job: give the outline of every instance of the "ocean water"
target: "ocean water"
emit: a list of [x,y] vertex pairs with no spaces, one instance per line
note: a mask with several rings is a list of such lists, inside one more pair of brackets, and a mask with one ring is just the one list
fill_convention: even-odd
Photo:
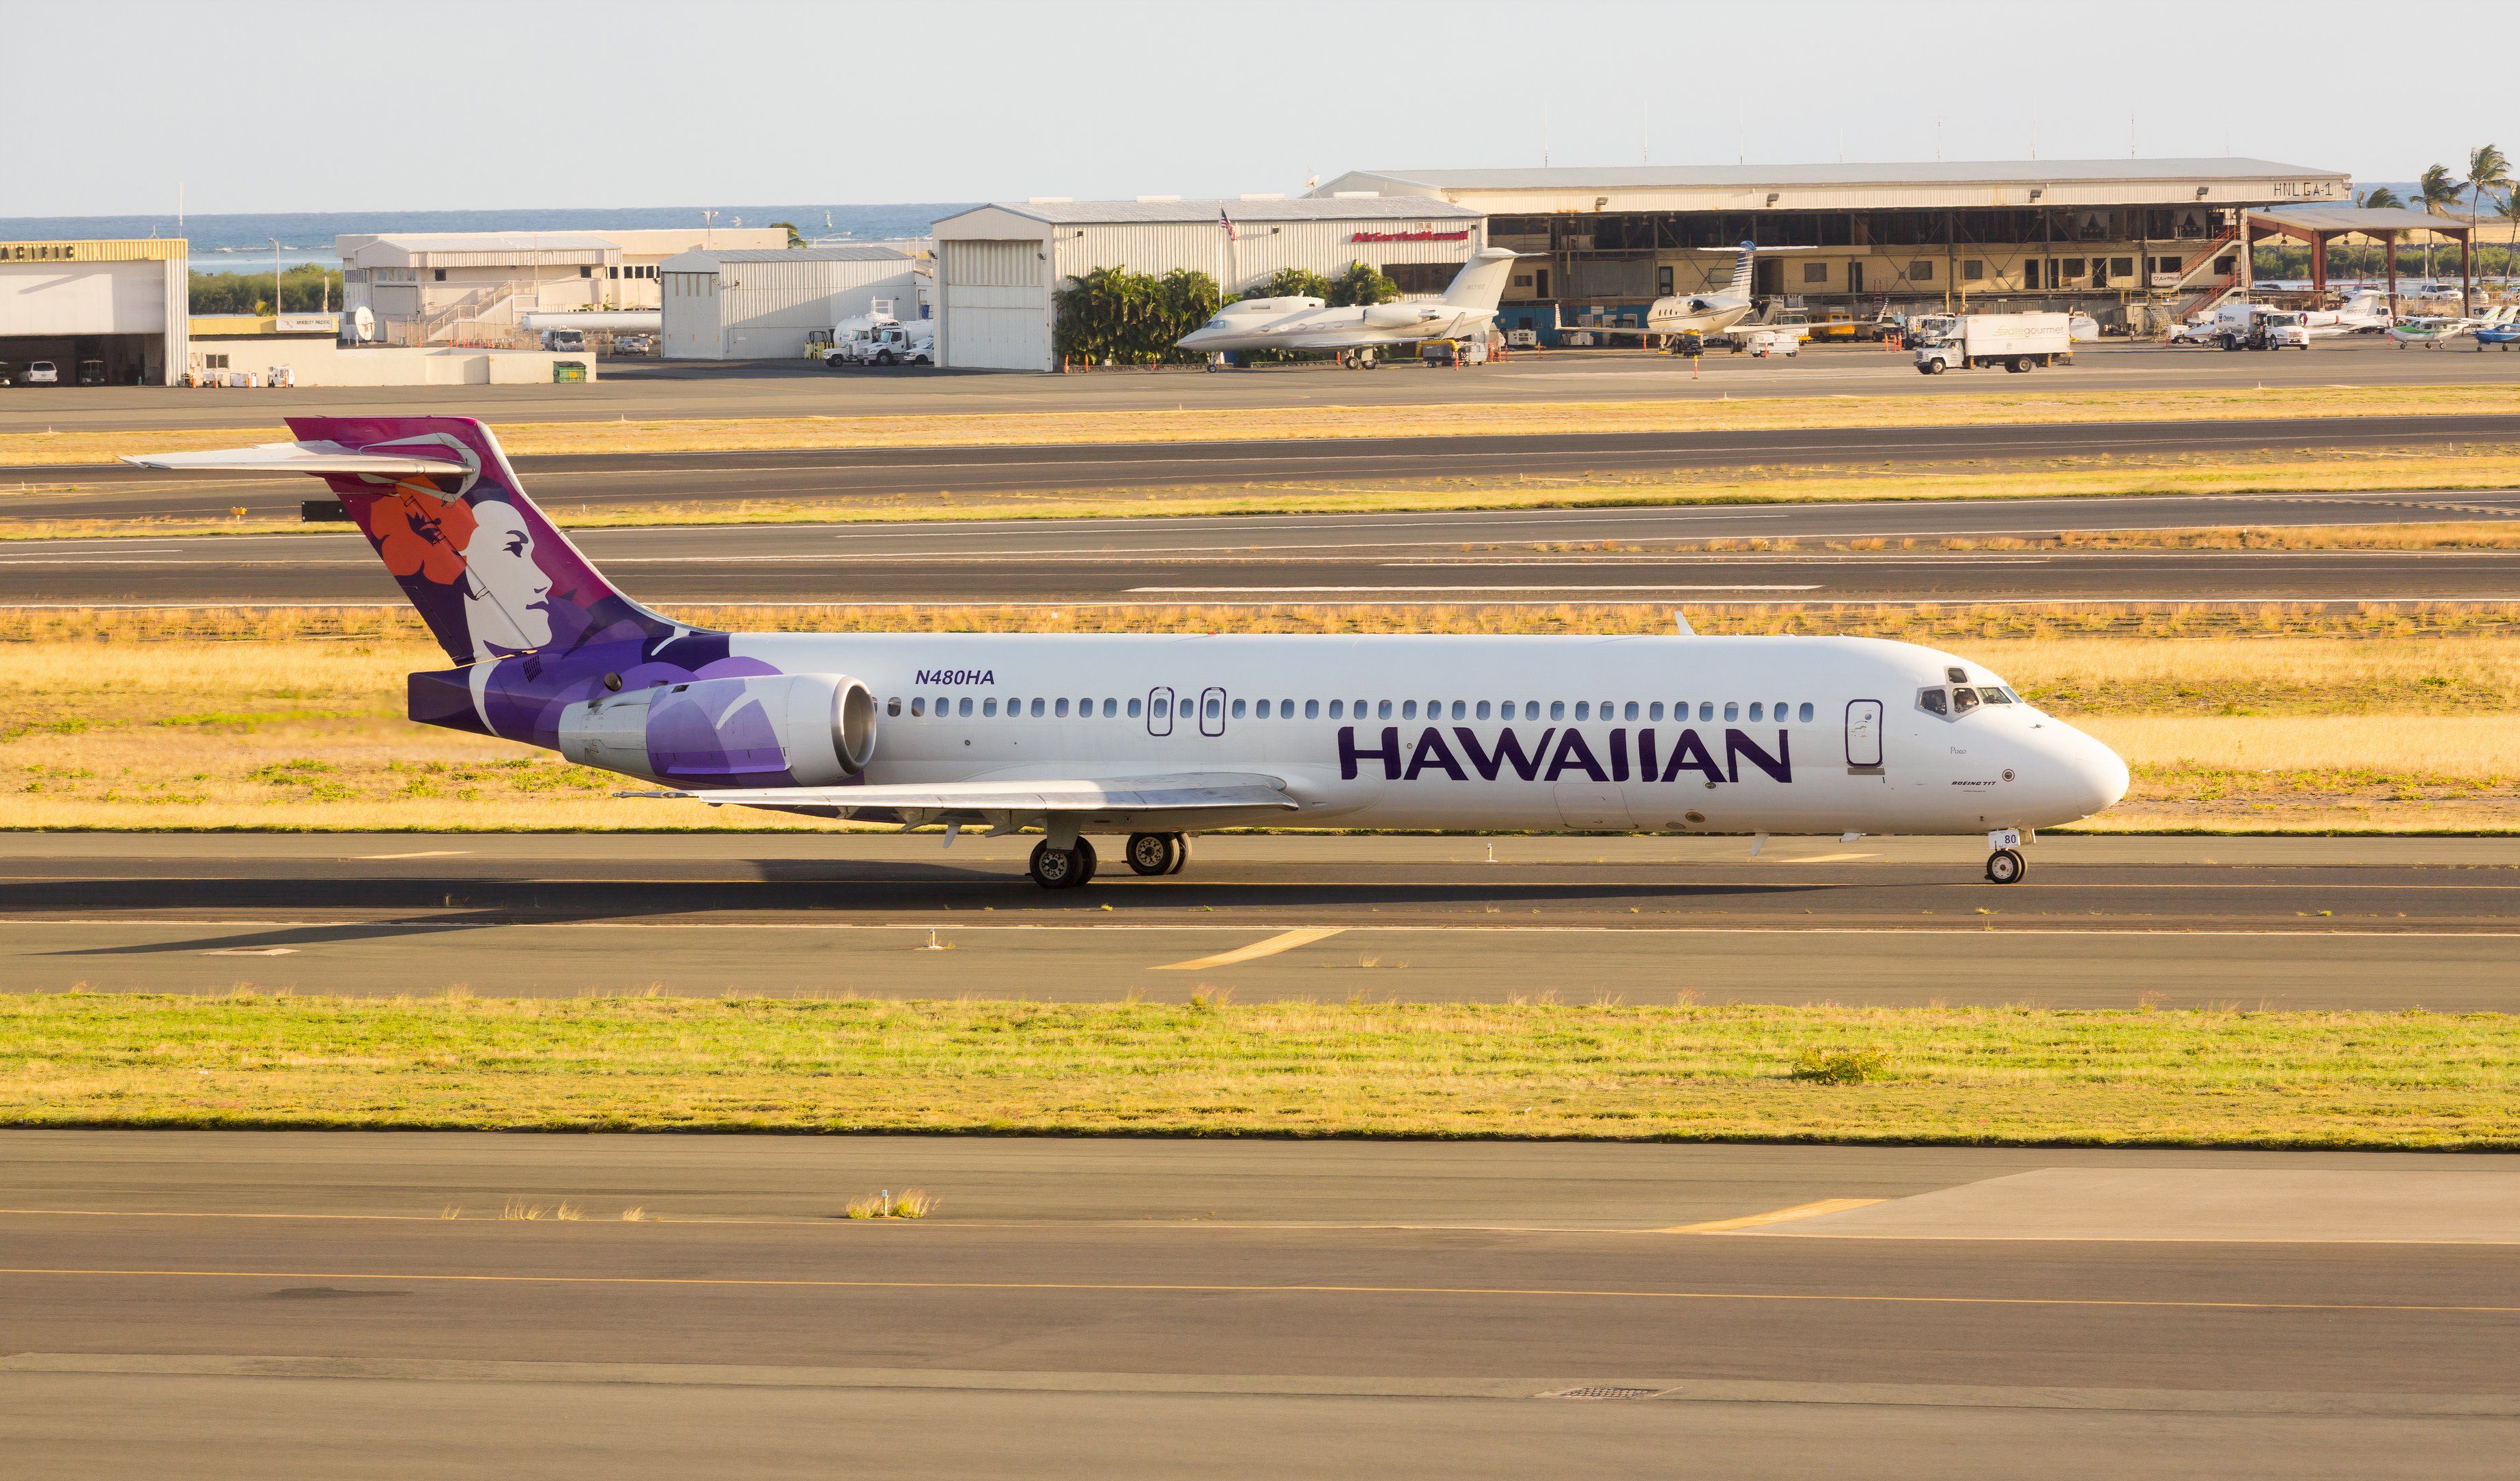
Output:
[[[201,271],[268,271],[276,249],[289,265],[310,262],[338,266],[333,239],[341,234],[406,232],[500,232],[625,230],[703,225],[699,208],[663,207],[609,208],[189,214],[179,223],[174,213],[0,218],[0,241],[30,241],[90,238],[186,237],[191,241],[192,266]],[[714,224],[759,226],[782,220],[793,222],[809,239],[840,244],[924,235],[934,219],[968,208],[968,204],[907,204],[732,207],[718,209]]]

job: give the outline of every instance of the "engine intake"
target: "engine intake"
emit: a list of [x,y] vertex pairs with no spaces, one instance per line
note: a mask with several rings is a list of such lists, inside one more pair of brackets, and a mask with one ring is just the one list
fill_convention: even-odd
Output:
[[865,685],[849,675],[792,674],[699,679],[603,697],[567,707],[559,722],[558,749],[571,762],[655,779],[724,785],[832,785],[864,770],[877,745],[877,701]]

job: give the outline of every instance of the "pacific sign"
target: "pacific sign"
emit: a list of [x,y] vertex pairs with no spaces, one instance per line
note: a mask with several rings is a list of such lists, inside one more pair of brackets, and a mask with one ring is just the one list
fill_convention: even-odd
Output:
[[1470,237],[1471,232],[1466,228],[1461,230],[1441,231],[1426,229],[1408,231],[1380,231],[1361,230],[1351,234],[1349,241],[1353,243],[1388,243],[1411,242],[1463,241]]
[[1413,747],[1404,748],[1399,727],[1381,727],[1379,746],[1359,748],[1354,726],[1342,726],[1337,733],[1341,779],[1355,780],[1363,762],[1379,762],[1384,780],[1415,780],[1431,770],[1456,781],[1496,780],[1508,770],[1522,781],[1555,781],[1571,770],[1595,782],[1676,781],[1684,771],[1696,772],[1709,784],[1740,781],[1740,763],[1745,760],[1776,782],[1792,782],[1787,731],[1778,730],[1778,748],[1772,756],[1742,730],[1728,727],[1723,734],[1724,761],[1720,765],[1695,729],[1681,729],[1671,743],[1667,759],[1659,754],[1661,734],[1650,727],[1634,730],[1633,766],[1630,729],[1610,729],[1605,739],[1607,765],[1577,728],[1550,728],[1528,752],[1510,727],[1501,730],[1492,750],[1483,747],[1473,728],[1453,726],[1459,754],[1440,727],[1426,726]]

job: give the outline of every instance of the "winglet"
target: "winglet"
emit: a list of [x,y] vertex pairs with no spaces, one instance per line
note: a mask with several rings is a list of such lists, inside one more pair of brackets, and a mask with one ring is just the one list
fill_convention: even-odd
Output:
[[1671,614],[1676,630],[1676,635],[1684,637],[1693,637],[1698,635],[1682,610],[1674,609]]

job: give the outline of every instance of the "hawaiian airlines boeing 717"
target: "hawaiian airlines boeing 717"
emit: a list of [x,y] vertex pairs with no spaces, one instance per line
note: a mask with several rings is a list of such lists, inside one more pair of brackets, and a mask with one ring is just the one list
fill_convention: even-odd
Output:
[[1258,825],[1758,835],[1784,833],[1984,835],[1990,882],[2018,881],[2025,837],[2111,807],[2127,790],[2127,765],[2093,738],[2030,705],[2001,676],[1962,657],[1902,642],[1842,637],[1590,636],[735,633],[697,627],[653,612],[613,587],[531,501],[486,427],[454,417],[292,417],[293,441],[237,450],[129,457],[144,468],[310,473],[333,487],[443,647],[451,667],[409,675],[408,712],[416,721],[534,745],[649,785],[661,814],[698,802],[905,824],[1042,831],[1029,871],[1047,889],[1083,885],[1098,867],[1090,835],[1125,835],[1125,861],[1139,874],[1178,873],[1197,831]]

